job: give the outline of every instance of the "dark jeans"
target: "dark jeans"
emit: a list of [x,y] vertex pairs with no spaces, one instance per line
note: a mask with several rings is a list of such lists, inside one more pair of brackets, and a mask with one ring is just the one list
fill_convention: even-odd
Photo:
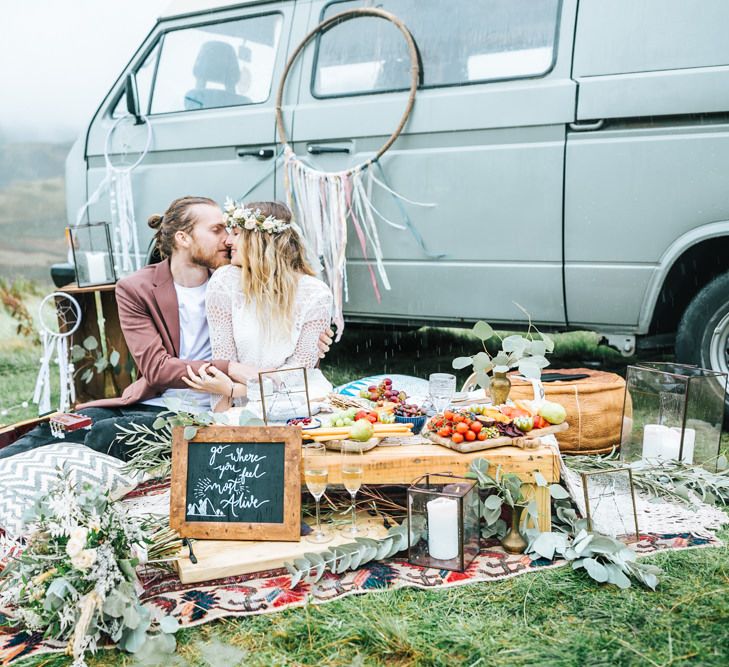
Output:
[[[145,424],[151,427],[158,414],[167,408],[142,404],[134,404],[126,408],[86,408],[77,412],[91,418],[93,423],[90,429],[80,429],[66,434],[64,441],[84,444],[94,450],[127,461],[126,445],[115,440],[120,431],[116,427],[117,425],[128,426],[133,423]],[[24,452],[56,442],[58,438],[52,435],[49,425],[45,422],[30,431],[12,444],[0,450],[0,459]]]

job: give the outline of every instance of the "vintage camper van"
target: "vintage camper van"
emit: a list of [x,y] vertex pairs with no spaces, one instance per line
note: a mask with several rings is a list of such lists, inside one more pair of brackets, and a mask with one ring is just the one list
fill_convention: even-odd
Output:
[[[152,236],[144,221],[183,193],[263,199],[286,198],[275,125],[275,95],[288,55],[314,26],[334,13],[360,6],[379,6],[401,17],[415,37],[423,68],[414,111],[402,135],[381,162],[389,186],[409,199],[437,204],[430,208],[405,206],[418,235],[383,225],[379,233],[392,289],[376,300],[359,246],[352,242],[348,251],[349,300],[344,310],[350,321],[467,322],[481,318],[513,326],[524,317],[512,302],[522,303],[538,324],[558,329],[587,328],[602,332],[629,354],[638,340],[674,342],[679,359],[726,371],[729,339],[729,39],[729,3],[724,0],[448,0],[279,0],[226,3],[213,0],[185,0],[172,4],[131,58],[71,151],[67,163],[68,216],[71,221],[105,175],[104,145],[115,119],[128,111],[148,118],[154,131],[150,151],[131,176],[140,237],[146,249]],[[339,170],[363,161],[383,143],[399,121],[407,97],[409,62],[403,37],[390,23],[377,18],[359,18],[329,29],[306,50],[289,78],[284,101],[286,121],[295,151],[325,170]],[[376,205],[387,218],[402,219],[403,211],[391,196],[378,191]],[[103,196],[87,210],[90,221],[109,219],[109,200]]]

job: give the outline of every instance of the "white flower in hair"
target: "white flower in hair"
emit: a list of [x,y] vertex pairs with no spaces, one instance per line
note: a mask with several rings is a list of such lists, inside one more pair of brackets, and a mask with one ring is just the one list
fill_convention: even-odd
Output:
[[245,220],[244,225],[245,229],[250,230],[254,230],[257,226],[257,222],[255,218],[251,217],[250,217]]
[[261,226],[264,231],[268,231],[275,230],[276,224],[276,220],[272,216],[268,216],[263,222]]

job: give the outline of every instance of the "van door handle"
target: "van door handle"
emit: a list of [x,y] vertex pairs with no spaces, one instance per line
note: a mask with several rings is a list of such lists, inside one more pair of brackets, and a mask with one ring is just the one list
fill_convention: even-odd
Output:
[[243,148],[236,151],[238,157],[244,157],[251,156],[256,157],[260,159],[265,160],[273,158],[275,153],[274,149],[267,148],[255,149],[247,149]]
[[332,154],[336,153],[349,154],[351,149],[347,146],[343,146],[310,144],[307,147],[307,152],[312,155],[325,154]]
[[593,131],[601,129],[605,122],[604,119],[589,122],[581,121],[574,122],[569,124],[570,129],[574,131]]

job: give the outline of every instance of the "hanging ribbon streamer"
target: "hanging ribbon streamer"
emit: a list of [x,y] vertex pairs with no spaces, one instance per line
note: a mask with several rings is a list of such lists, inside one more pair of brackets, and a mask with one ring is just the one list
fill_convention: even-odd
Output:
[[153,134],[151,122],[145,116],[141,117],[147,128],[145,145],[139,157],[130,165],[122,168],[114,165],[111,160],[111,141],[113,134],[119,127],[122,122],[127,122],[134,117],[127,115],[116,120],[108,132],[104,144],[105,176],[84,205],[80,208],[75,225],[79,226],[90,206],[95,205],[107,190],[109,195],[114,261],[117,276],[124,276],[143,267],[144,259],[140,252],[137,226],[134,211],[133,191],[131,181],[131,174],[147,155],[151,146]]
[[[42,350],[41,363],[32,400],[38,407],[38,414],[41,415],[51,411],[51,379],[50,366],[54,356],[59,368],[60,395],[59,400],[59,411],[66,412],[76,400],[73,378],[74,367],[69,355],[68,339],[79,329],[82,317],[80,305],[75,298],[65,292],[54,292],[43,299],[39,307],[39,319],[41,331]],[[44,320],[44,310],[47,303],[55,301],[57,322],[50,326]]]
[[[380,302],[381,296],[372,261],[384,288],[390,290],[390,285],[385,266],[375,218],[398,230],[413,229],[407,218],[405,227],[386,218],[373,204],[373,188],[375,184],[394,195],[392,189],[372,177],[369,167],[383,156],[401,134],[412,112],[418,85],[423,83],[417,47],[410,31],[397,16],[380,8],[366,7],[346,10],[324,20],[306,35],[290,55],[281,77],[276,99],[276,123],[278,136],[284,148],[284,175],[290,206],[304,232],[305,238],[309,245],[308,256],[314,266],[319,266],[334,295],[333,321],[337,327],[336,341],[340,340],[344,328],[343,305],[348,299],[346,264],[347,226],[350,219],[358,239],[376,298]],[[319,35],[347,21],[363,17],[383,19],[391,23],[400,31],[407,45],[410,63],[410,87],[405,109],[395,130],[374,156],[357,166],[344,171],[329,173],[313,168],[295,155],[286,134],[283,107],[286,80],[300,54]],[[365,173],[371,176],[365,184]],[[422,248],[422,239],[417,235]]]
[[[379,168],[383,179],[377,179],[369,168],[372,163],[367,163],[359,168],[333,173],[318,170],[302,160],[287,146],[284,152],[285,183],[290,206],[303,231],[307,245],[308,259],[322,274],[334,293],[334,309],[333,320],[337,327],[337,341],[344,328],[343,307],[348,298],[346,266],[346,253],[348,221],[352,223],[377,301],[382,301],[377,276],[385,290],[392,290],[387,273],[377,225],[378,219],[389,226],[401,231],[409,231],[427,256],[433,258],[444,257],[429,252],[421,236],[402,207],[401,200],[413,205],[431,207],[436,204],[416,202],[401,196],[386,184],[380,163],[374,162]],[[375,185],[398,201],[405,222],[405,226],[389,220],[373,204],[373,191]]]

